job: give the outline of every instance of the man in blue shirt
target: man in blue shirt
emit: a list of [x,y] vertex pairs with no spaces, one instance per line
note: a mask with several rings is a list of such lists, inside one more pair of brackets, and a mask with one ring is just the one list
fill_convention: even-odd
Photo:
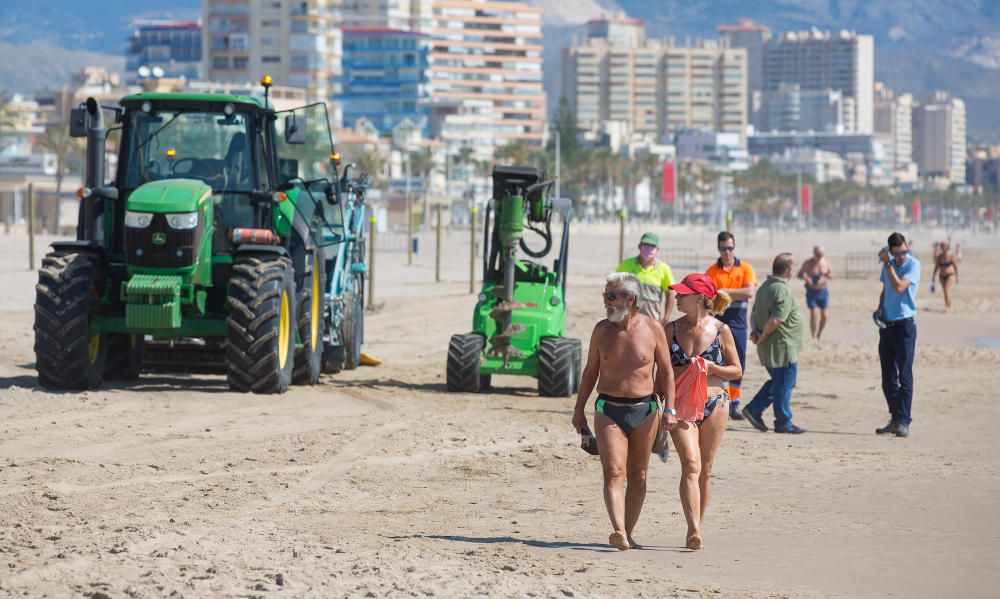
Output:
[[899,437],[908,437],[913,387],[912,370],[917,332],[914,318],[916,314],[916,295],[920,280],[921,270],[920,262],[909,253],[908,245],[903,235],[897,232],[888,237],[888,250],[884,248],[878,255],[883,264],[880,277],[883,287],[877,312],[885,325],[879,332],[879,352],[882,374],[882,386],[891,417],[890,422],[884,427],[876,429],[876,434],[893,434]]

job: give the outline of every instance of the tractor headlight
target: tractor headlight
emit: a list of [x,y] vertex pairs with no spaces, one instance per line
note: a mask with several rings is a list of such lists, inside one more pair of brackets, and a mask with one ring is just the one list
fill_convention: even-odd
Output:
[[554,307],[559,305],[560,303],[560,298],[557,296],[553,295],[550,299],[549,303]]
[[167,221],[170,228],[177,230],[189,230],[195,228],[198,222],[198,211],[193,212],[170,214],[167,215]]
[[485,303],[487,301],[488,297],[486,294],[481,292],[478,296],[477,300],[481,303]]
[[125,226],[133,228],[137,228],[141,229],[146,228],[150,225],[153,216],[151,213],[128,211],[126,211],[125,220]]

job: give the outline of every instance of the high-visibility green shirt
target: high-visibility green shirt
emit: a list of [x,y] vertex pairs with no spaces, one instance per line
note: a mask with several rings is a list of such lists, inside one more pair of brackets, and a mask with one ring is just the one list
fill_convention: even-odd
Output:
[[675,283],[670,267],[664,262],[657,260],[650,267],[645,267],[639,262],[637,257],[632,257],[621,262],[616,271],[634,274],[640,279],[640,295],[637,306],[640,311],[658,320],[662,318],[661,308],[662,308],[664,294],[670,285]]

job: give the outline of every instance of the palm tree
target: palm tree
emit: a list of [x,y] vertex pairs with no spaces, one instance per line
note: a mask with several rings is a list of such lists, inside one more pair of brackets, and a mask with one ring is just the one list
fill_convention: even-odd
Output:
[[382,189],[384,182],[383,172],[387,161],[385,157],[376,150],[370,149],[365,149],[362,153],[355,158],[355,161],[361,171],[368,173],[376,183],[377,188]]
[[423,148],[417,151],[409,153],[410,167],[410,173],[421,177],[423,183],[421,191],[421,201],[422,207],[421,226],[426,227],[428,218],[427,193],[429,186],[431,175],[438,169],[432,148]]
[[67,166],[68,158],[73,154],[82,150],[82,145],[77,139],[70,136],[68,125],[57,125],[48,127],[42,135],[36,140],[36,144],[45,151],[56,156],[56,204],[54,222],[54,230],[58,233],[60,225],[60,215],[62,199],[61,194],[61,189],[64,178],[68,171]]

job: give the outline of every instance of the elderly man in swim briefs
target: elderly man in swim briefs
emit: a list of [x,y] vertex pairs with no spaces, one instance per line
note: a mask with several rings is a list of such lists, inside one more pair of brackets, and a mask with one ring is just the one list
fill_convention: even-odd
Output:
[[[811,338],[819,341],[828,319],[827,311],[829,304],[829,294],[828,281],[834,277],[832,268],[825,256],[824,249],[818,245],[813,247],[813,255],[803,263],[797,276],[805,282],[806,292],[806,302],[810,312],[810,326]],[[820,312],[817,324],[817,308]]]
[[641,549],[632,536],[645,498],[647,469],[658,426],[659,406],[654,393],[654,375],[657,389],[666,389],[664,426],[669,430],[677,425],[674,409],[674,381],[664,329],[658,321],[638,311],[636,305],[640,292],[639,279],[631,273],[614,273],[608,276],[603,296],[607,317],[596,325],[591,337],[586,366],[583,370],[572,423],[579,433],[587,424],[584,407],[596,385],[598,395],[595,405],[594,423],[604,481],[603,496],[614,532],[609,536],[609,543],[620,550]]

